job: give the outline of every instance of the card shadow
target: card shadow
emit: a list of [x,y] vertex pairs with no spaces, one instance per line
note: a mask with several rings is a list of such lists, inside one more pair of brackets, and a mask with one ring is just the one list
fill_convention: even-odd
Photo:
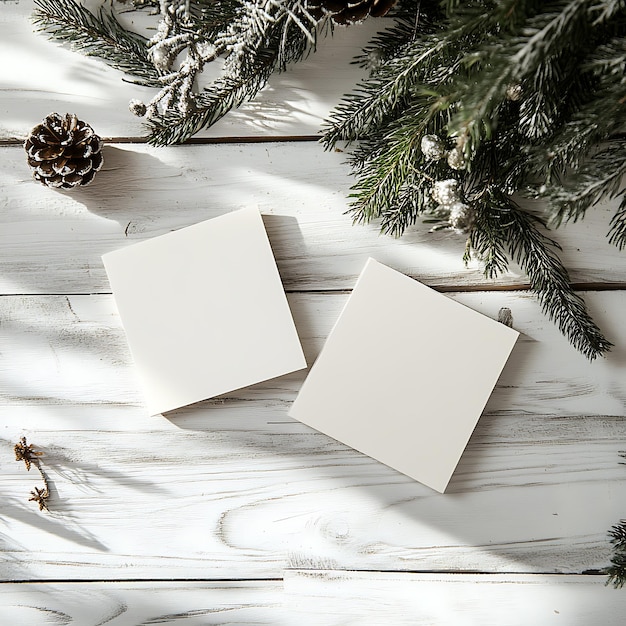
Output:
[[[548,564],[561,562],[561,552],[569,549],[591,554],[592,547],[579,546],[580,537],[537,536],[543,525],[527,515],[534,505],[536,518],[557,515],[558,503],[550,501],[550,494],[557,499],[562,485],[556,480],[537,481],[538,469],[527,467],[528,459],[510,462],[507,451],[518,447],[519,434],[528,426],[529,432],[521,446],[533,447],[541,442],[533,417],[485,410],[445,493],[441,495],[392,469],[286,416],[295,392],[281,401],[257,398],[253,401],[224,397],[172,412],[164,416],[179,429],[204,432],[219,429],[226,445],[238,454],[270,464],[272,474],[289,468],[290,484],[278,483],[271,498],[260,498],[240,508],[224,512],[217,532],[238,549],[252,549],[246,541],[245,522],[252,509],[265,522],[268,535],[284,533],[289,567],[379,568],[381,558],[388,568],[387,554],[398,553],[398,570],[458,571],[481,570],[488,562],[492,568],[510,571],[560,571]],[[509,364],[503,374],[510,386],[518,377],[507,369],[522,370],[526,360],[531,359],[538,342],[529,339],[523,343],[515,364]],[[527,541],[518,540],[524,533],[519,521],[528,518]],[[301,542],[288,540],[291,534],[301,532],[306,536]],[[287,524],[284,519],[305,520],[305,527]],[[399,538],[394,540],[394,527]],[[419,533],[411,540],[411,532]]]

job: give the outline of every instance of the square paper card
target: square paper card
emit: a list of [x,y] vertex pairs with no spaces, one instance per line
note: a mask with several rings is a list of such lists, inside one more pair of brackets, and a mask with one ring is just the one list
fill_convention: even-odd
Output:
[[307,367],[260,212],[255,209],[243,209],[102,256],[151,415],[164,412]]
[[294,418],[338,440],[443,493],[518,336],[517,332],[442,295],[411,278],[370,259],[358,280],[357,284],[289,413]]

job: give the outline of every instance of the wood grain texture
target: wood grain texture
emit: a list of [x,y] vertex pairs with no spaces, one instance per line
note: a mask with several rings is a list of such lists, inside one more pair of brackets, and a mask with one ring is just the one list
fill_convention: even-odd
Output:
[[595,624],[622,625],[626,601],[623,595],[604,587],[600,577],[560,576],[491,576],[468,575],[392,574],[294,571],[286,573],[285,586],[287,594],[297,611],[309,615],[309,619],[304,618],[304,624],[352,624],[356,625],[407,624],[414,626],[468,626],[489,625],[526,626],[530,624],[580,626]]
[[[444,497],[286,417],[304,373],[291,375],[160,417],[147,417],[111,296],[0,297],[0,373],[4,430],[0,468],[2,579],[106,579],[163,577],[220,578],[281,577],[283,567],[432,571],[577,572],[606,566],[610,554],[606,531],[623,513],[626,477],[617,452],[626,448],[623,424],[625,355],[623,348],[593,365],[576,353],[541,314],[529,293],[462,293],[453,297],[477,310],[495,317],[500,306],[509,306],[522,336]],[[346,298],[346,294],[291,294],[290,301],[309,363],[313,361]],[[40,514],[26,499],[38,478],[12,459],[11,445],[22,435],[43,448],[53,487],[50,514]],[[625,292],[587,293],[593,311],[602,318],[619,346],[626,345],[621,315]]]
[[[465,239],[451,232],[428,233],[429,225],[419,224],[399,239],[379,234],[378,225],[353,226],[350,215],[345,215],[351,179],[343,153],[324,152],[318,144],[280,143],[172,147],[157,149],[142,145],[121,145],[105,147],[105,166],[91,186],[68,193],[55,192],[32,181],[20,147],[0,147],[0,264],[0,293],[90,293],[111,291],[100,258],[103,253],[253,204],[261,209],[284,284],[288,290],[351,289],[369,255],[430,285],[449,289],[490,288],[524,284],[526,276],[515,266],[500,280],[485,280],[478,262],[466,269],[462,261]],[[561,227],[554,235],[565,248],[561,256],[575,282],[625,285],[626,256],[605,240],[614,204],[595,206],[585,221]]]
[[285,625],[290,624],[287,611],[283,607],[282,583],[278,581],[253,581],[249,582],[198,583],[88,583],[0,584],[0,612],[5,624],[35,626],[77,624],[81,626],[96,626],[107,624],[112,626],[185,625],[250,624]]
[[[130,97],[150,98],[150,91],[123,82],[118,72],[34,34],[28,19],[33,0],[3,1],[0,13],[0,54],[12,60],[0,70],[0,141],[17,142],[47,113],[74,111],[104,136],[123,139],[105,146],[105,167],[90,187],[64,195],[33,183],[20,145],[0,147],[0,580],[76,582],[0,583],[0,617],[3,624],[312,624],[497,626],[623,624],[626,595],[603,586],[604,576],[576,575],[606,566],[611,555],[606,530],[625,514],[626,472],[617,454],[626,448],[626,324],[626,260],[606,239],[614,203],[595,206],[584,223],[568,224],[554,233],[574,282],[601,290],[583,293],[594,316],[616,346],[608,357],[590,365],[541,313],[531,293],[504,291],[527,283],[517,266],[495,282],[484,280],[478,262],[463,268],[463,237],[417,225],[399,240],[379,235],[377,224],[353,227],[345,214],[351,179],[344,152],[325,153],[317,143],[189,145],[160,149],[125,142],[143,135],[140,121],[126,110]],[[444,497],[286,416],[305,374],[293,374],[156,418],[148,417],[101,260],[105,252],[253,204],[260,206],[309,363],[313,363],[368,256],[441,289],[460,302],[495,318],[502,305],[512,309],[515,328],[522,334]],[[348,62],[380,24],[370,20],[362,27],[341,29],[307,61],[272,79],[259,98],[199,135],[206,140],[317,135],[322,119],[363,74]],[[27,498],[40,477],[14,460],[12,446],[23,434],[41,449],[51,488],[50,513],[40,512]],[[134,13],[124,16],[142,30],[151,18]],[[385,320],[372,320],[372,331],[384,338]]]
[[[0,98],[0,139],[24,139],[31,128],[51,111],[75,113],[90,124],[102,137],[144,137],[143,120],[132,115],[127,107],[131,99],[138,98],[148,102],[157,91],[122,81],[125,75],[95,58],[88,58],[48,39],[45,34],[36,33],[29,19],[33,6],[32,0],[4,1],[0,13],[0,57],[13,60],[2,67]],[[230,113],[211,129],[199,133],[197,137],[317,135],[323,121],[344,93],[351,90],[365,73],[350,63],[380,26],[381,22],[372,20],[348,29],[336,28],[334,36],[321,41],[318,51],[286,71],[271,78],[268,85],[255,100]],[[158,20],[146,11],[119,15],[130,28],[152,37]],[[216,61],[205,73],[204,82],[218,74],[220,61]],[[95,8],[108,3],[101,0],[88,0],[83,4]]]
[[145,626],[154,624],[169,625],[265,624],[277,626],[292,626],[296,623],[306,626],[379,626],[385,624],[420,626],[526,626],[530,624],[580,626],[596,625],[621,626],[626,605],[626,595],[604,587],[602,576],[564,576],[385,574],[366,572],[347,572],[287,570],[284,593],[281,581],[109,583],[68,583],[0,584],[0,610],[7,623],[33,626],[72,624],[95,626],[102,624]]
[[[11,406],[41,404],[86,405],[132,405],[143,409],[143,401],[114,301],[110,295],[93,296],[20,296],[0,298],[0,372],[3,404]],[[592,311],[617,347],[606,357],[591,363],[574,350],[549,320],[545,319],[532,295],[526,292],[484,292],[449,294],[454,299],[494,319],[502,306],[512,309],[515,328],[522,333],[486,409],[487,414],[507,412],[558,416],[597,415],[622,416],[625,409],[626,328],[622,322],[626,291],[584,293]],[[313,363],[348,297],[344,293],[314,294],[289,294],[289,301],[308,364]],[[301,371],[232,393],[226,397],[247,400],[291,402],[307,372]],[[372,320],[372,330],[384,337],[384,321]]]

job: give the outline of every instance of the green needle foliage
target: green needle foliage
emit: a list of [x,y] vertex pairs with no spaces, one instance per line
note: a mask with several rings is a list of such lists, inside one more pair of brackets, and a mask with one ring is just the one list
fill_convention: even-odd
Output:
[[[626,109],[626,0],[397,0],[389,24],[362,52],[355,62],[370,70],[370,76],[338,105],[325,127],[323,142],[329,149],[339,141],[355,142],[349,157],[356,179],[351,196],[351,212],[356,222],[380,221],[382,231],[398,236],[422,217],[467,234],[466,260],[475,255],[483,259],[485,275],[491,279],[506,271],[512,259],[524,269],[544,311],[579,350],[592,360],[612,347],[589,315],[582,299],[573,291],[567,271],[558,258],[559,245],[545,233],[545,228],[580,219],[600,201],[613,198],[618,203],[607,240],[621,250],[626,246]],[[109,8],[94,14],[74,0],[36,0],[35,23],[48,34],[127,73],[133,81],[159,90],[150,103],[131,102],[133,113],[145,114],[149,142],[156,145],[179,143],[217,122],[231,109],[256,96],[273,73],[304,58],[317,44],[320,32],[333,25],[327,16],[317,20],[307,8],[307,0],[160,0],[159,24],[150,40],[125,28]],[[454,221],[450,204],[438,206],[432,195],[433,183],[454,179],[460,189],[457,211],[464,210],[462,221]],[[439,136],[444,148],[464,157],[465,163],[452,170],[445,159],[431,160],[421,150],[425,135]],[[197,88],[205,64],[221,57],[224,70],[207,86]],[[522,207],[539,198],[542,210],[531,214]],[[156,5],[155,0],[134,0],[138,4]]]
[[147,48],[147,39],[140,35],[126,30],[119,22],[113,13],[101,8],[97,15],[72,0],[35,0],[36,8],[33,17],[34,24],[57,40],[70,43],[74,49],[87,55],[99,57],[115,68],[140,79],[142,83],[152,86],[159,86],[159,73],[148,57]]
[[609,533],[613,547],[613,555],[611,559],[611,564],[606,571],[608,575],[607,584],[612,584],[616,588],[622,588],[626,582],[626,520],[622,520],[612,527]]
[[[274,71],[283,71],[288,64],[303,59],[316,45],[318,34],[329,27],[328,20],[312,18],[302,0],[188,0],[162,0],[156,34],[148,39],[123,27],[112,9],[101,7],[96,15],[74,0],[35,0],[34,24],[53,38],[66,43],[87,55],[99,57],[110,65],[132,76],[134,81],[159,90],[151,103],[133,102],[133,111],[140,115],[147,114],[148,141],[156,146],[183,142],[199,131],[214,124],[230,110],[255,97]],[[224,69],[217,78],[201,89],[197,87],[199,77],[206,65],[218,58],[224,59]]]
[[[467,235],[466,260],[475,255],[483,259],[485,275],[492,278],[507,270],[509,259],[515,260],[528,274],[530,285],[544,310],[576,348],[592,360],[612,347],[589,315],[582,299],[573,291],[567,272],[558,257],[559,245],[545,234],[546,227],[583,218],[587,210],[606,199],[623,198],[610,225],[609,242],[621,249],[626,245],[626,134],[626,3],[622,0],[553,0],[471,0],[467,1],[399,0],[393,26],[376,37],[357,60],[370,70],[370,77],[344,98],[331,116],[322,141],[329,149],[339,141],[356,142],[348,159],[358,180],[353,187],[351,212],[356,222],[379,220],[383,231],[397,236],[422,216],[444,218],[451,212],[434,201],[431,192],[434,181],[454,179],[461,185],[461,197],[472,217],[463,229]],[[454,170],[443,160],[430,160],[420,149],[424,135],[437,135],[447,150],[462,151],[466,167]],[[520,206],[541,198],[542,213],[531,213]]]
[[[607,585],[611,584],[616,588],[622,588],[626,582],[626,519],[622,519],[609,530],[609,535],[613,548],[613,554],[611,560],[611,565],[604,571],[608,576],[606,583]],[[626,458],[626,453],[620,452],[621,458]]]
[[163,114],[152,116],[148,121],[150,132],[149,141],[156,145],[167,145],[182,142],[204,128],[210,127],[232,109],[255,97],[266,84],[273,72],[284,70],[288,63],[300,61],[315,47],[320,26],[307,12],[300,2],[274,2],[259,10],[259,4],[251,3],[237,4],[233,15],[225,19],[219,26],[225,30],[222,34],[218,33],[213,41],[217,43],[216,54],[225,54],[226,72],[203,90],[195,99],[192,110],[177,110],[171,107]]

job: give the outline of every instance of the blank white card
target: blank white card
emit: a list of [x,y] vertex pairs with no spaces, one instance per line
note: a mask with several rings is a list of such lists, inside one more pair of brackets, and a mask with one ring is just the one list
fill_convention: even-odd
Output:
[[138,374],[143,386],[150,415],[165,412],[306,367],[306,363],[260,213],[255,209],[243,209],[104,255],[103,259]]
[[291,416],[320,431],[443,493],[518,336],[517,332],[442,295],[409,277],[370,259],[358,280],[356,286],[289,412]]

